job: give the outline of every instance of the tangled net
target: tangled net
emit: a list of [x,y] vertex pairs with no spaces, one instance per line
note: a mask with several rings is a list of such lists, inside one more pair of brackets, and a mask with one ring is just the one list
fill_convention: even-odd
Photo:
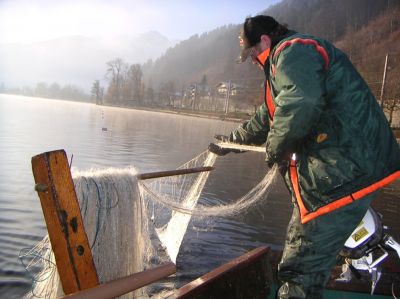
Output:
[[[226,204],[209,199],[202,192],[212,172],[205,172],[138,181],[136,170],[132,168],[99,170],[84,172],[73,172],[73,178],[87,235],[100,282],[102,283],[156,266],[169,261],[176,263],[178,252],[191,218],[196,217],[230,216],[242,213],[266,200],[268,191],[276,176],[277,170],[276,166],[266,173],[264,178],[245,195]],[[48,236],[46,236],[40,243],[28,252],[20,254],[28,271],[36,272],[32,290],[26,298],[55,298],[63,295]],[[177,169],[185,169],[206,166],[213,166],[218,156],[208,151],[205,151]],[[152,287],[147,287],[126,295],[122,298],[150,298],[162,290],[173,289],[173,285],[167,283]]]

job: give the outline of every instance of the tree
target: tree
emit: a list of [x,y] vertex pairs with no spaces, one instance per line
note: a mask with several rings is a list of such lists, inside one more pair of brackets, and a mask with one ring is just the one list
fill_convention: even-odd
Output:
[[107,69],[106,78],[109,80],[108,97],[113,101],[119,102],[121,100],[122,92],[124,81],[124,75],[128,66],[121,58],[115,58],[117,59],[107,62]]
[[[384,110],[388,112],[388,120],[391,126],[398,126],[399,117],[398,112],[400,109],[400,66],[397,65],[396,60],[400,60],[400,54],[395,55],[391,55],[391,60],[389,64],[389,69],[387,73],[387,79],[386,90],[384,94],[384,99],[383,106]],[[393,123],[394,119],[398,122]]]
[[393,117],[395,113],[395,112],[400,110],[400,98],[395,98],[391,99],[386,99],[384,102],[384,109],[388,111],[389,114],[388,121],[391,126],[393,125]]
[[206,86],[207,84],[207,76],[204,74],[200,83],[202,86]]
[[160,102],[165,102],[165,106],[169,106],[173,105],[173,99],[175,91],[175,84],[173,81],[169,80],[169,81],[163,84],[162,85],[160,89],[160,94],[159,96]]
[[208,86],[207,76],[204,74],[200,83],[200,96],[203,97],[207,95],[207,91],[208,87],[207,84]]
[[150,78],[148,82],[147,86],[144,93],[144,98],[145,96],[146,101],[150,102],[150,104],[154,104],[155,94],[155,92],[152,86],[152,79]]
[[127,71],[128,86],[131,91],[132,96],[134,100],[138,101],[141,105],[142,101],[142,94],[141,90],[142,86],[142,82],[143,72],[142,72],[140,64],[134,64],[129,67],[128,73]]
[[99,80],[95,80],[92,86],[91,91],[91,98],[95,100],[96,104],[102,104],[104,89],[104,88],[100,86],[100,82]]
[[47,83],[43,82],[38,82],[40,83],[37,83],[34,93],[35,93],[35,96],[43,97],[47,97],[48,95],[48,87]]
[[153,87],[149,86],[148,86],[146,90],[146,98],[152,105],[154,101],[154,95],[155,95]]
[[61,88],[59,84],[55,82],[53,83],[52,83],[48,89],[48,96],[51,98],[59,98],[61,95]]
[[60,92],[61,98],[69,100],[75,100],[73,101],[81,100],[86,101],[88,100],[88,96],[84,93],[83,89],[74,85],[70,84],[69,84],[62,87]]
[[140,92],[141,104],[145,104],[144,101],[145,94],[147,86],[146,85],[142,80],[142,83],[140,87]]

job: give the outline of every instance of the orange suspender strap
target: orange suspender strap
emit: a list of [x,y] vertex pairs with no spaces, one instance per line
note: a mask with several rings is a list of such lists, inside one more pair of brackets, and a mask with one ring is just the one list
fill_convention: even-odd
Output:
[[278,54],[281,51],[288,46],[289,46],[295,43],[300,43],[306,45],[312,45],[316,48],[317,52],[321,55],[325,62],[325,66],[324,64],[325,69],[328,69],[329,63],[329,57],[326,51],[323,47],[319,45],[317,41],[311,39],[307,39],[295,38],[296,39],[289,40],[284,42],[278,47],[274,53],[273,58],[275,58]]
[[272,99],[271,92],[268,79],[267,81],[266,79],[265,86],[265,102],[267,106],[268,110],[269,117],[272,122],[274,115],[275,111],[275,107],[274,103]]
[[295,197],[298,205],[301,217],[301,219],[308,214],[308,211],[305,207],[302,199],[299,186],[298,177],[296,165],[296,161],[291,159],[289,169],[290,167],[290,176],[294,193],[295,193]]
[[[317,41],[311,39],[307,39],[295,38],[296,39],[289,40],[282,43],[276,50],[273,55],[273,59],[285,48],[295,43],[299,43],[307,45],[313,45],[316,49],[318,53],[322,56],[325,62],[324,67],[328,70],[329,62],[329,57],[325,49],[317,43]],[[266,80],[265,87],[265,102],[268,108],[269,117],[272,122],[275,111],[275,105],[272,99],[271,92],[268,79]],[[268,50],[259,55],[258,58],[263,64],[270,54]],[[273,63],[271,67],[273,77],[275,76],[276,70],[275,66]]]
[[309,212],[306,208],[301,197],[297,171],[296,166],[296,162],[292,160],[290,163],[290,175],[293,189],[299,209],[301,217],[301,223],[303,224],[317,217],[328,213],[351,203],[355,200],[358,200],[392,182],[400,177],[400,171],[397,171],[381,180],[367,187],[362,189],[322,207],[313,212]]

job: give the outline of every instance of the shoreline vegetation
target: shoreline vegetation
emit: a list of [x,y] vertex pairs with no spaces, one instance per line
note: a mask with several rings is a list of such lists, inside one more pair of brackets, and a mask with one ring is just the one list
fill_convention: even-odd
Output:
[[211,119],[225,121],[235,122],[240,123],[249,119],[251,116],[250,114],[243,112],[230,112],[226,114],[221,112],[203,111],[186,109],[176,108],[168,108],[148,106],[136,106],[124,105],[112,104],[109,103],[105,104],[95,104],[99,106],[123,108],[137,110],[156,112],[179,115]]
[[[87,101],[68,99],[50,98],[44,97],[42,99],[53,100],[57,100],[73,102],[78,103],[84,103],[91,104],[99,106],[121,108],[127,109],[147,111],[164,113],[187,116],[203,118],[225,121],[240,123],[247,120],[251,117],[251,114],[244,112],[233,112],[225,113],[221,112],[207,111],[187,109],[172,107],[144,106],[134,105],[124,105],[120,103],[119,104],[105,103],[100,104],[93,101]],[[18,96],[32,98],[41,98],[43,97],[38,97],[18,94],[16,93],[0,93],[0,95],[5,95]]]
[[[249,120],[252,115],[248,113],[242,112],[230,112],[227,114],[221,112],[201,111],[192,110],[175,108],[168,108],[145,106],[138,106],[103,104],[95,104],[99,106],[111,107],[122,108],[147,111],[165,113],[186,116],[196,117],[210,119],[240,123]],[[400,145],[400,127],[391,127],[394,135]]]

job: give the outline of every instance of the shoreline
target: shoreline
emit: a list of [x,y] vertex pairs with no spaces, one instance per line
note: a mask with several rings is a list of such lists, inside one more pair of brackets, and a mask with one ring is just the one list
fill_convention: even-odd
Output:
[[[175,110],[169,109],[155,108],[143,106],[125,106],[121,105],[103,104],[97,104],[93,103],[98,106],[113,107],[130,109],[157,112],[171,114],[188,116],[201,118],[217,120],[226,121],[237,123],[241,123],[250,119],[251,115],[247,115],[247,118],[231,117],[227,116],[224,114],[208,112],[202,112],[198,111],[197,113],[183,110]],[[395,128],[391,128],[395,137],[400,145],[400,129]]]
[[[159,107],[143,106],[135,106],[116,104],[106,103],[108,104],[96,104],[95,102],[78,100],[56,98],[38,97],[26,95],[9,93],[0,93],[0,95],[7,95],[41,99],[65,101],[77,103],[81,103],[92,104],[98,106],[111,107],[138,110],[171,114],[202,118],[209,119],[217,120],[226,121],[237,123],[241,123],[247,120],[249,120],[252,115],[244,112],[240,112],[232,113],[228,114],[208,111],[198,111],[179,109],[163,108]],[[232,116],[232,114],[236,114],[239,116]]]
[[[91,101],[86,101],[66,99],[48,98],[44,98],[42,99],[67,101],[72,102],[92,104],[99,106],[110,107],[123,108],[128,109],[148,111],[179,115],[209,119],[217,120],[226,121],[237,123],[241,123],[250,119],[250,117],[255,113],[250,114],[246,114],[246,117],[232,117],[228,115],[221,113],[209,112],[205,112],[197,111],[197,112],[185,110],[162,108],[149,107],[143,106],[131,106],[107,104],[97,104]],[[400,128],[396,127],[391,127],[397,141],[400,145]],[[33,98],[41,98],[39,97],[9,93],[0,93],[0,95],[6,95],[19,96]],[[244,112],[237,114],[245,114]]]
[[198,111],[198,112],[182,110],[174,109],[169,109],[157,108],[142,106],[126,106],[122,105],[104,104],[97,104],[93,103],[98,106],[111,107],[122,108],[127,109],[138,110],[154,112],[158,112],[162,113],[180,115],[194,117],[209,119],[241,123],[247,120],[252,116],[248,115],[247,118],[233,117],[227,116],[223,114],[208,112],[204,112]]

